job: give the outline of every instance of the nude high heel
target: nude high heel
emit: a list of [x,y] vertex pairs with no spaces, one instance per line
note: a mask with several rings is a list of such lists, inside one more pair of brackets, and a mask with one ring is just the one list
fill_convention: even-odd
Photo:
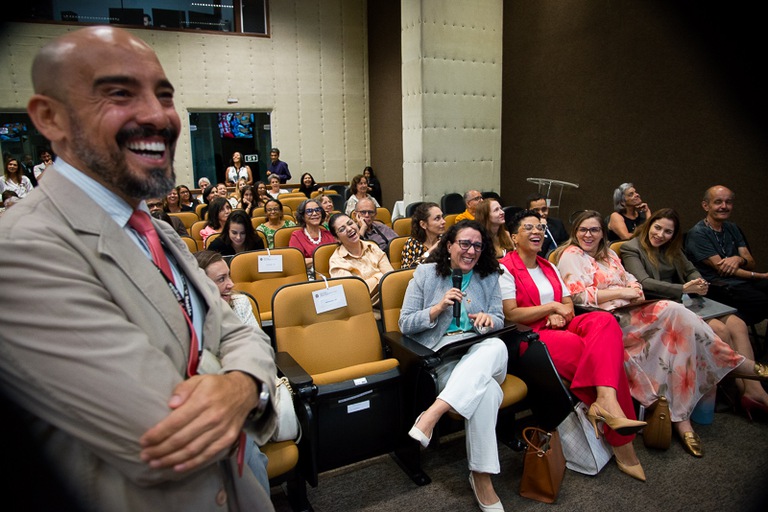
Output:
[[599,439],[599,431],[597,425],[597,420],[601,421],[614,431],[621,435],[630,435],[637,432],[647,425],[645,421],[632,420],[625,418],[619,418],[612,415],[605,411],[594,401],[589,408],[587,416],[591,423],[594,429],[596,437]]
[[635,465],[626,465],[620,461],[619,461],[617,457],[616,462],[618,466],[621,471],[638,480],[645,482],[646,480],[646,476],[642,467],[639,463]]

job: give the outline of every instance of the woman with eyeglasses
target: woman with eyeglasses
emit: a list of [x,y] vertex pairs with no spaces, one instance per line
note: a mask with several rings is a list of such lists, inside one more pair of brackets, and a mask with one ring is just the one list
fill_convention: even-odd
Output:
[[200,203],[198,199],[194,198],[189,188],[185,185],[180,185],[176,187],[179,197],[179,202],[181,206],[181,212],[195,212],[196,208]]
[[575,304],[600,308],[614,312],[622,329],[625,353],[625,366],[632,396],[647,408],[663,395],[668,399],[672,423],[686,450],[695,457],[703,456],[700,438],[693,430],[690,416],[699,399],[710,391],[724,377],[730,373],[735,377],[764,380],[768,379],[768,368],[738,354],[719,338],[705,322],[681,304],[667,300],[645,303],[642,287],[634,276],[626,272],[618,256],[608,246],[605,239],[606,227],[600,213],[593,211],[584,211],[574,221],[570,239],[555,252],[559,269]]
[[633,447],[634,434],[646,424],[637,420],[624,368],[624,353],[621,328],[609,312],[594,312],[575,316],[570,294],[555,266],[539,255],[546,227],[537,211],[523,210],[512,218],[510,226],[516,249],[502,257],[501,264],[506,269],[500,280],[503,310],[506,319],[532,328],[547,346],[558,373],[571,382],[570,391],[589,407],[588,415],[598,435],[597,421],[604,423],[603,434],[612,447],[620,470],[641,481],[645,481],[645,475]]
[[379,297],[378,292],[379,282],[386,273],[394,270],[386,255],[375,242],[361,240],[359,226],[355,221],[345,214],[338,213],[332,215],[328,223],[331,234],[339,240],[340,244],[332,254],[329,261],[329,272],[331,277],[358,276],[364,280],[369,289],[373,305],[378,304]]
[[284,218],[283,205],[278,199],[269,199],[265,205],[266,221],[258,226],[256,230],[263,232],[267,239],[269,249],[274,248],[274,235],[277,230],[286,227],[291,227],[297,225],[292,221]]
[[332,243],[336,241],[332,234],[321,225],[325,219],[325,212],[316,199],[307,199],[300,204],[296,212],[296,217],[299,225],[302,229],[297,230],[292,233],[290,238],[289,245],[298,249],[302,252],[305,258],[305,262],[308,269],[312,270],[312,256],[316,248],[321,245]]
[[[482,226],[475,221],[461,221],[449,229],[426,262],[417,267],[407,289],[399,320],[400,331],[434,350],[480,332],[495,331],[502,327],[504,322],[499,284],[499,263],[495,257],[492,241]],[[491,475],[500,473],[500,468],[495,429],[498,411],[503,395],[500,385],[506,377],[508,355],[506,346],[500,338],[490,337],[473,345],[463,356],[443,362],[437,370],[440,393],[434,403],[416,419],[408,435],[426,447],[430,443],[435,426],[443,415],[452,410],[464,417],[469,467],[469,482],[480,508],[485,511],[504,511],[503,507],[493,487]],[[451,278],[455,269],[461,276],[461,286],[454,289]],[[453,313],[453,303],[460,303],[458,323]]]
[[[710,286],[683,253],[679,216],[675,210],[670,208],[662,208],[656,212],[634,233],[633,238],[621,246],[621,260],[626,269],[638,279],[648,296],[678,301],[682,300],[683,294],[707,295]],[[755,358],[746,323],[734,313],[705,320],[720,338],[741,354],[749,358]],[[768,414],[768,394],[759,382],[741,379],[737,379],[736,383],[741,397],[740,404],[746,415],[751,421],[753,409],[759,411],[764,415]]]

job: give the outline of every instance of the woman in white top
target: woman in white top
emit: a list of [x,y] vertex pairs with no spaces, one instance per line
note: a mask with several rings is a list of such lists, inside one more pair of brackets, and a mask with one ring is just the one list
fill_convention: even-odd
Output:
[[367,178],[362,175],[355,175],[350,183],[349,191],[350,195],[349,199],[345,202],[345,214],[350,215],[354,212],[358,201],[367,198],[373,202],[377,208],[381,206],[374,197],[368,194],[369,191]]
[[275,175],[271,175],[269,178],[269,187],[267,190],[267,194],[273,198],[278,199],[280,194],[290,192],[286,189],[280,188],[280,184],[281,185],[279,176]]
[[235,186],[239,178],[245,178],[248,185],[253,185],[253,177],[251,169],[248,165],[244,165],[241,153],[236,151],[233,154],[230,164],[225,173],[226,185],[229,186]]
[[14,191],[19,198],[24,198],[33,188],[31,181],[27,177],[23,175],[18,159],[14,158],[10,158],[6,161],[4,175],[0,179],[0,192],[7,190]]

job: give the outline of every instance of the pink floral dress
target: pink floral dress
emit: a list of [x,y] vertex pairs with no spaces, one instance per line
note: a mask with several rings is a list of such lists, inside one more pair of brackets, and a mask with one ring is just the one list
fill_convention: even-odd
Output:
[[621,326],[625,351],[625,364],[631,395],[646,407],[663,395],[669,400],[672,422],[686,421],[699,399],[716,385],[729,372],[744,361],[744,357],[735,352],[717,336],[706,323],[679,303],[663,300],[631,307],[623,307],[630,303],[622,299],[597,304],[599,290],[626,287],[641,287],[635,277],[625,271],[617,255],[610,250],[608,261],[597,261],[576,246],[570,246],[562,254],[558,267],[575,304],[615,310]]

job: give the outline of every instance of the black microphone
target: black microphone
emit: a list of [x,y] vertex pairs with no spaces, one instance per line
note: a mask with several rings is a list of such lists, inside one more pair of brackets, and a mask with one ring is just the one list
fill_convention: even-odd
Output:
[[[461,269],[453,269],[452,274],[452,287],[461,290],[463,275]],[[459,301],[455,301],[453,305],[453,315],[457,327],[461,326],[460,325],[461,311],[461,304]]]

